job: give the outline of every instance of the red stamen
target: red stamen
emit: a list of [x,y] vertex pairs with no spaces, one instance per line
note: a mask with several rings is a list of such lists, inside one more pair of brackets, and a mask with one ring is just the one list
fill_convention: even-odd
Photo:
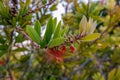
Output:
[[70,52],[73,53],[74,53],[75,49],[75,47],[74,46],[70,46]]

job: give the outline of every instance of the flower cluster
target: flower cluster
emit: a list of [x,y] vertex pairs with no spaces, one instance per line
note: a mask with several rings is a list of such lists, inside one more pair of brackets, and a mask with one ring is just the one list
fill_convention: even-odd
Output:
[[[47,56],[46,54],[47,60],[51,62],[52,61],[62,62],[64,59],[65,54],[67,51],[67,49],[65,45],[61,45],[58,47],[48,48],[47,51]],[[74,46],[70,46],[69,50],[70,48],[69,52],[71,53],[74,53],[75,49],[75,47]]]

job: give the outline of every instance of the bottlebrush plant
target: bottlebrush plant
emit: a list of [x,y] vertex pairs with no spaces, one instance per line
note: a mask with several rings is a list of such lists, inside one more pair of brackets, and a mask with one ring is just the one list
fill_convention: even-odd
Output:
[[[119,80],[120,78],[120,26],[120,9],[119,0],[104,0],[93,2],[89,0],[87,4],[79,0],[0,0],[0,80]],[[53,19],[54,11],[63,5],[65,11],[62,15],[62,20],[58,22],[57,17]],[[59,14],[59,9],[58,12]]]
[[[67,50],[66,49],[67,46],[70,46],[69,50],[70,48],[70,53],[74,53],[75,51],[75,47],[73,46],[71,46],[73,44],[77,41],[92,41],[98,38],[99,37],[99,33],[93,33],[95,29],[97,24],[96,21],[92,21],[94,20],[90,18],[87,22],[87,19],[84,15],[80,23],[79,28],[79,34],[75,35],[71,37],[66,37],[69,36],[68,29],[67,27],[63,29],[61,27],[61,23],[60,21],[57,25],[57,20],[55,17],[54,19],[50,18],[47,24],[46,30],[44,35],[42,38],[41,33],[41,26],[39,21],[36,21],[33,28],[32,27],[28,25],[26,28],[26,30],[31,39],[41,47],[39,48],[43,48],[47,51],[44,52],[46,52],[46,56],[49,62],[50,61],[55,60],[59,62],[62,62],[64,58],[64,56]],[[68,32],[68,36],[67,34]],[[69,45],[67,45],[68,43]]]

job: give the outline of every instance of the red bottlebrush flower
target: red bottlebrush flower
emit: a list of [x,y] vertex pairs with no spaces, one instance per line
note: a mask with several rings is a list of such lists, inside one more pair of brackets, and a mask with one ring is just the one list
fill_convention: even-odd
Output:
[[54,48],[49,48],[48,51],[50,53],[54,53],[55,52]]
[[70,52],[73,53],[74,53],[75,49],[75,47],[74,46],[70,46]]
[[46,60],[50,62],[57,60],[55,61],[59,62],[62,62],[63,60],[64,55],[61,49],[55,48],[48,48],[46,54],[47,52],[46,56]]
[[63,60],[63,58],[59,57],[55,57],[57,61],[58,62],[62,62]]
[[64,54],[66,51],[66,46],[64,45],[61,46],[61,50]]
[[55,53],[56,56],[60,56],[62,53],[60,50],[56,50]]

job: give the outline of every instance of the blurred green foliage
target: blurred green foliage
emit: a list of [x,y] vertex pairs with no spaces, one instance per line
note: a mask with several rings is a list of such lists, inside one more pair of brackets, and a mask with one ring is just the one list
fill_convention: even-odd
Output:
[[[115,2],[115,0],[108,0],[108,2],[104,4],[100,2],[89,2],[88,4],[81,2],[78,0],[62,0],[69,5],[64,5],[66,12],[62,17],[63,22],[59,21],[55,18],[52,17],[52,12],[57,10],[57,5],[60,4],[59,1],[49,0],[8,0],[0,0],[0,80],[8,80],[6,79],[13,80],[120,80],[120,22],[120,5]],[[49,60],[57,57],[58,60],[60,59],[59,54],[60,54],[61,46],[63,47],[65,51],[62,57],[63,61],[50,61]],[[71,50],[70,45],[76,50],[72,53],[69,51]],[[49,49],[55,51],[55,53],[50,53]],[[43,28],[45,28],[45,32],[44,34]]]

